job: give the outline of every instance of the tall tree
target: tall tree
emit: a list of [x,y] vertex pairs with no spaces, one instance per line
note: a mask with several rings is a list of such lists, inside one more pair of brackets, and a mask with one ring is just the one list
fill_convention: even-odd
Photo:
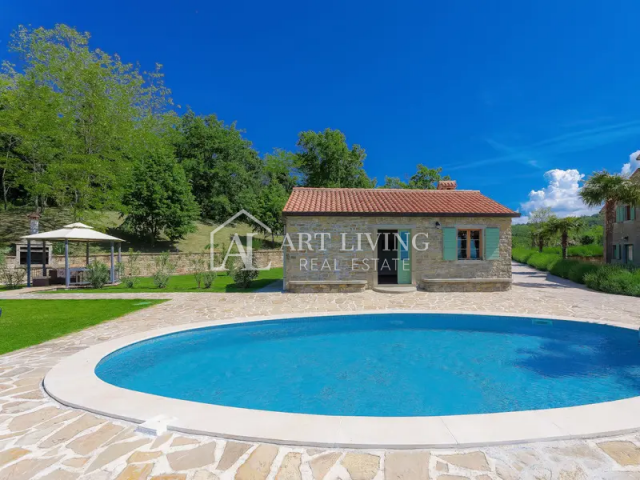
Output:
[[163,234],[172,242],[181,239],[188,233],[195,231],[194,221],[198,215],[199,211],[182,167],[168,151],[162,149],[158,149],[137,162],[133,169],[133,174],[124,196],[123,203],[126,216],[125,226],[138,235],[148,235],[154,243]]
[[546,242],[547,242],[552,235],[552,231],[547,228],[549,222],[557,217],[552,213],[551,208],[539,208],[531,212],[529,216],[529,224],[532,243],[532,247],[538,246],[539,252],[542,252]]
[[327,129],[322,132],[307,131],[300,133],[297,145],[300,149],[296,154],[298,167],[304,176],[304,185],[311,187],[369,188],[375,186],[375,180],[369,179],[364,169],[365,150],[357,144],[349,148],[344,134],[338,130]]
[[594,172],[587,180],[580,191],[580,196],[586,205],[594,207],[601,206],[604,202],[605,216],[604,228],[605,232],[605,244],[604,248],[605,260],[608,264],[613,258],[613,226],[615,222],[615,210],[618,203],[629,204],[635,206],[640,205],[640,186],[623,176],[609,173],[605,170],[598,172]]
[[450,180],[449,175],[441,176],[442,167],[434,168],[430,168],[422,164],[418,164],[416,173],[410,177],[408,181],[404,182],[397,177],[385,177],[385,182],[382,188],[389,188],[418,189],[436,189],[439,181],[444,180]]
[[[57,25],[52,29],[19,27],[12,36],[10,49],[18,55],[24,68],[21,73],[12,71],[4,75],[12,78],[18,100],[14,104],[14,126],[20,135],[12,153],[21,160],[17,175],[34,206],[44,206],[49,200],[61,206],[71,206],[76,212],[86,209],[115,207],[121,199],[122,189],[131,171],[129,167],[138,144],[143,143],[140,135],[150,124],[149,120],[167,108],[171,101],[159,70],[151,73],[140,72],[137,66],[123,63],[120,58],[89,47],[89,36],[64,25]],[[0,135],[7,137],[6,127],[0,123]]]
[[583,227],[583,220],[577,217],[566,217],[564,218],[553,218],[548,222],[546,227],[548,231],[554,234],[560,234],[561,238],[562,254],[563,259],[567,258],[568,239],[571,232],[579,232]]
[[250,211],[255,210],[257,198],[260,191],[263,163],[249,141],[242,137],[243,131],[236,128],[235,122],[228,126],[214,115],[200,117],[189,111],[180,119],[173,139],[177,157],[184,167],[203,216],[214,221],[222,222],[242,208]]
[[275,182],[281,185],[285,191],[290,193],[295,186],[299,185],[300,181],[300,174],[296,167],[296,156],[294,153],[279,149],[277,149],[271,154],[266,154],[264,158],[264,171],[266,183],[270,184]]

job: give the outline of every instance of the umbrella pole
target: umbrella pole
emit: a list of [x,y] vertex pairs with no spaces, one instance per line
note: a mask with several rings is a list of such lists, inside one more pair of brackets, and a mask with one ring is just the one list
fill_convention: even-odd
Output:
[[110,263],[111,261],[110,268],[110,272],[111,281],[112,285],[115,281],[114,268],[114,243],[112,240],[110,243]]
[[70,281],[69,260],[69,245],[68,240],[65,240],[65,285],[67,289],[68,289],[70,285]]
[[27,287],[31,287],[31,244],[30,240],[27,240]]

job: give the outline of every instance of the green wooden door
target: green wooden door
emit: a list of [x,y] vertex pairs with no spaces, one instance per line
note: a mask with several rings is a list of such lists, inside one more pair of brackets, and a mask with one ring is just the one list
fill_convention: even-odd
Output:
[[397,274],[398,284],[412,284],[411,265],[410,230],[398,230],[398,272]]

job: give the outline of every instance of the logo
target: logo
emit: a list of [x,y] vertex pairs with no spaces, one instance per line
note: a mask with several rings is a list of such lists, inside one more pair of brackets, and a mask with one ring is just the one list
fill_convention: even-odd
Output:
[[[246,247],[242,242],[240,235],[236,232],[231,236],[229,246],[224,254],[224,258],[219,266],[215,266],[215,259],[214,242],[215,234],[236,220],[239,216],[246,216],[254,223],[260,226],[261,230],[267,234],[271,234],[271,229],[248,212],[242,209],[219,226],[210,233],[210,264],[212,270],[227,270],[226,265],[229,257],[235,258],[239,257],[243,263],[244,267],[243,270],[269,270],[271,267],[271,261],[266,267],[260,268],[256,268],[253,260],[253,248],[252,248],[254,233],[246,233]],[[233,252],[235,246],[237,253]]]

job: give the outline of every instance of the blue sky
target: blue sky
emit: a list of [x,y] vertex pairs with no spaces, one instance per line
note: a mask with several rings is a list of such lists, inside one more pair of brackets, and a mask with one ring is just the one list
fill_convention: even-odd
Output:
[[585,213],[576,196],[579,176],[603,168],[619,173],[632,152],[640,150],[640,52],[638,48],[640,1],[621,0],[613,4],[599,0],[522,2],[513,0],[436,2],[327,1],[226,2],[191,0],[166,0],[19,2],[3,0],[0,9],[0,56],[7,59],[6,46],[10,32],[19,24],[50,27],[61,22],[92,33],[92,45],[150,69],[156,62],[162,64],[176,104],[193,108],[198,113],[215,113],[227,122],[235,121],[262,154],[276,148],[294,149],[299,131],[338,128],[346,134],[349,143],[358,143],[367,150],[366,172],[382,181],[385,175],[402,177],[413,173],[417,163],[441,167],[459,183],[459,188],[477,189],[514,209],[549,205],[562,214]]

